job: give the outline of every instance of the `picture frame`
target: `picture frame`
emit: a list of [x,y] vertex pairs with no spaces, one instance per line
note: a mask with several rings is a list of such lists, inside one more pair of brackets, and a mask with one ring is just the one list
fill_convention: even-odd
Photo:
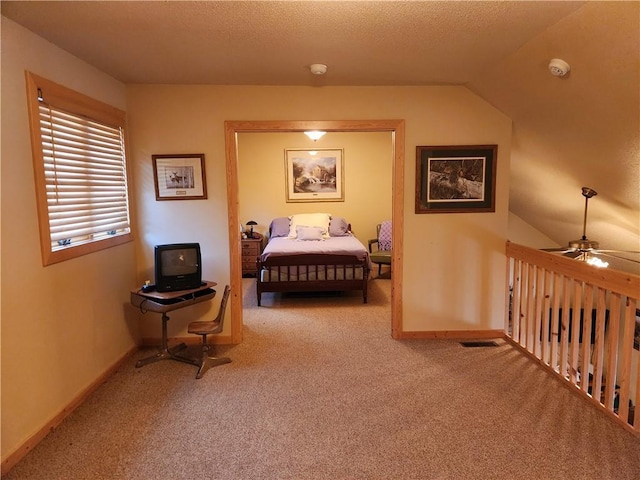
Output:
[[207,199],[207,194],[205,168],[205,154],[160,154],[152,156],[156,201],[171,200],[188,200]]
[[497,150],[497,145],[465,145],[461,146],[416,146],[416,175],[415,214],[440,213],[470,213],[495,211],[495,193]]
[[344,174],[343,149],[285,149],[286,202],[337,202],[344,201]]

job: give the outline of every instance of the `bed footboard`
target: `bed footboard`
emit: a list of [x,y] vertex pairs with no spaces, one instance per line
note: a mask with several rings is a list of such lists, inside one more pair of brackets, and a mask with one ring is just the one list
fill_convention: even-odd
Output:
[[367,258],[360,260],[354,255],[336,255],[303,254],[287,256],[272,256],[264,260],[257,259],[257,302],[260,307],[262,292],[298,292],[362,290],[363,303],[367,303],[367,290],[369,271]]

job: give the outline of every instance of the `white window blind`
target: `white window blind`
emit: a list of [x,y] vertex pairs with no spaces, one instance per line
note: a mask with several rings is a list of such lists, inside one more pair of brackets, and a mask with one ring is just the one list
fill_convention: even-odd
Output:
[[130,233],[124,134],[122,127],[106,125],[82,116],[63,111],[40,100],[39,107],[40,124],[51,247],[51,252],[102,239]]

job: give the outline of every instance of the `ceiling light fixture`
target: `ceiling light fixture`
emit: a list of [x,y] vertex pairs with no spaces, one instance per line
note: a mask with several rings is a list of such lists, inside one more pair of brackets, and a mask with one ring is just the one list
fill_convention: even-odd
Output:
[[586,263],[593,266],[600,268],[607,268],[609,264],[606,262],[597,257],[591,255],[586,259]]
[[326,133],[327,132],[323,131],[313,130],[315,131],[305,131],[304,133],[311,139],[315,142],[316,141],[326,134]]
[[570,65],[563,60],[555,58],[551,60],[548,67],[552,75],[559,77],[565,76],[570,70]]
[[309,67],[312,74],[317,75],[322,75],[326,73],[327,69],[327,65],[321,64],[313,64]]

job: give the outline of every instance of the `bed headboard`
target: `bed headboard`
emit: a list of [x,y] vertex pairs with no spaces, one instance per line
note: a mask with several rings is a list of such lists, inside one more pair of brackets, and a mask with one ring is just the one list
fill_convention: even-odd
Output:
[[[272,220],[269,226],[268,235],[268,239],[278,237],[288,236],[290,227],[291,217],[277,217]],[[353,234],[351,225],[344,217],[332,216],[329,223],[329,236],[343,236]]]

